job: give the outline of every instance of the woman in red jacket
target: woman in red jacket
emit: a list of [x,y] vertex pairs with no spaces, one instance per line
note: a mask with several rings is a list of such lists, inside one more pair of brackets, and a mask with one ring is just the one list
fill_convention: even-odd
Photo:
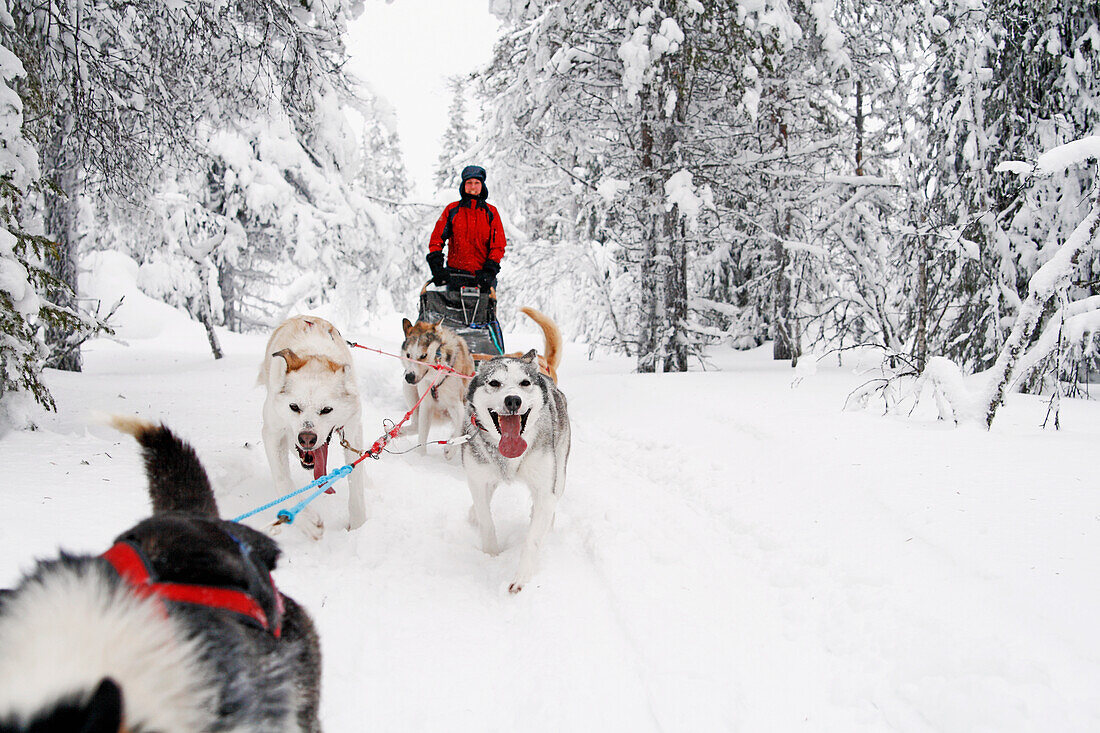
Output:
[[[494,287],[506,245],[505,236],[497,208],[485,202],[489,192],[485,184],[486,172],[481,166],[469,165],[461,171],[460,200],[447,205],[431,233],[427,258],[435,285],[448,285],[448,290],[456,290],[465,285],[477,285],[484,289]],[[445,244],[448,250],[445,267],[443,251]]]

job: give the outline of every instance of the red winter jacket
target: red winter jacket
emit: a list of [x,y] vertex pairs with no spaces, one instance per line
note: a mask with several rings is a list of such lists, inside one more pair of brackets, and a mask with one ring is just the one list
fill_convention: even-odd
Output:
[[504,253],[506,241],[500,217],[495,207],[482,200],[465,197],[461,200],[454,202],[445,207],[432,232],[429,244],[429,252],[442,251],[445,243],[448,249],[447,264],[450,268],[471,272],[478,272],[487,260],[492,260],[499,265]]

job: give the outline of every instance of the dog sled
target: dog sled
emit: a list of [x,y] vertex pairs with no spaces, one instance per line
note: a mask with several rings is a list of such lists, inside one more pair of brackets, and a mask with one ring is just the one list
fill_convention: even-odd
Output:
[[484,290],[477,285],[463,286],[458,290],[430,289],[431,280],[420,291],[418,321],[430,323],[440,323],[456,332],[466,343],[471,353],[477,357],[483,355],[490,357],[502,355],[505,351],[503,336],[497,316],[496,309],[497,302],[495,288]]

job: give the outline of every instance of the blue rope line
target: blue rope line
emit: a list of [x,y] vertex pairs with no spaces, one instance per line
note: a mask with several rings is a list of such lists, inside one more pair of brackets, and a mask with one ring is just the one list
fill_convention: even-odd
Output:
[[492,342],[494,346],[497,350],[498,354],[504,354],[503,350],[502,345],[498,342],[496,334],[490,323],[488,329],[489,334]]
[[[303,487],[287,494],[258,508],[235,517],[231,521],[238,522],[274,507],[281,503],[310,489],[322,485],[326,488],[337,479],[351,472],[352,466],[348,464],[315,480]],[[301,507],[313,499],[311,498],[306,500]]]
[[340,478],[351,473],[354,467],[352,464],[347,464],[322,477],[323,482],[315,492],[288,510],[280,510],[277,514],[277,519],[283,520],[287,523],[293,523],[299,513],[312,501],[327,490],[329,484],[333,483]]

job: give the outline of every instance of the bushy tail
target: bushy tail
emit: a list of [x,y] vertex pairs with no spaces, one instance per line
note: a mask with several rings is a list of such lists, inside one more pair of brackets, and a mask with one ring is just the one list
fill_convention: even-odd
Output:
[[532,308],[524,306],[519,309],[538,324],[544,333],[544,351],[543,355],[550,367],[550,372],[555,373],[561,359],[562,345],[562,338],[559,330],[554,321],[544,314]]
[[206,473],[193,448],[176,436],[165,425],[155,425],[139,418],[127,416],[111,416],[109,420],[110,425],[122,432],[133,435],[142,447],[151,500],[154,514],[170,511],[184,511],[216,517],[219,513],[214,495]]

